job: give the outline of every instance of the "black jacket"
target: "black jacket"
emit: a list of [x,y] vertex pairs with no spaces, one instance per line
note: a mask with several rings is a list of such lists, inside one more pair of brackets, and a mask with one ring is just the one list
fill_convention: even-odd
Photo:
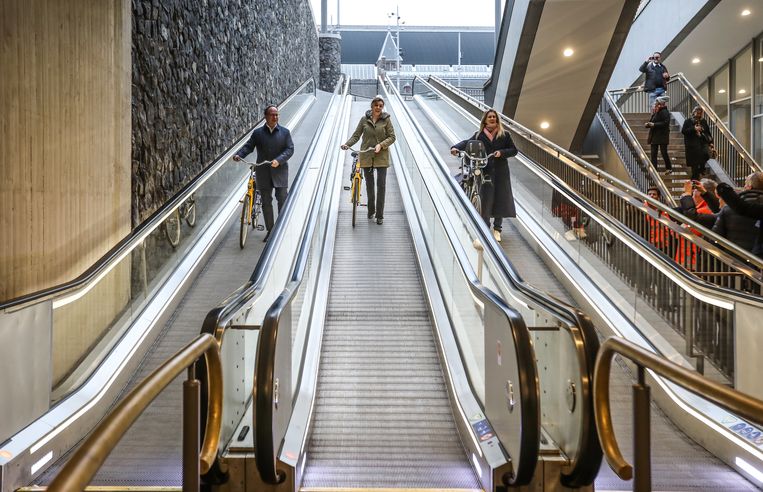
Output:
[[697,135],[694,125],[694,118],[689,118],[684,121],[682,128],[682,133],[684,136],[684,140],[687,165],[691,167],[702,167],[709,158],[709,144],[713,141],[707,121],[703,118],[699,121],[702,128],[700,135]]
[[257,153],[257,162],[276,160],[280,163],[275,169],[268,165],[264,165],[256,167],[256,181],[265,183],[272,179],[272,187],[288,187],[288,160],[294,153],[294,146],[289,129],[277,124],[272,133],[266,124],[255,129],[246,144],[235,154],[243,158],[256,149]]
[[[761,234],[760,219],[753,218],[745,216],[737,212],[727,205],[722,208],[717,221],[713,227],[713,231],[728,239],[742,248],[750,251],[756,254],[760,254],[759,248],[761,244]],[[763,192],[755,190],[748,190],[739,194],[739,199],[752,204],[763,205]]]
[[478,132],[471,138],[451,146],[459,150],[464,150],[469,140],[477,139],[484,143],[487,154],[497,151],[501,151],[501,157],[489,159],[484,171],[492,180],[495,192],[494,202],[492,211],[488,211],[491,217],[515,217],[516,213],[511,185],[508,158],[515,156],[518,152],[508,132],[505,130],[503,137],[497,137],[492,141],[482,132]]
[[[718,215],[717,213],[710,214],[702,213],[697,213],[696,206],[692,197],[687,195],[684,195],[680,197],[679,205],[676,210],[708,229],[712,229],[717,219]],[[709,202],[706,203],[710,206]]]
[[640,72],[645,73],[645,91],[648,92],[654,91],[658,87],[666,88],[666,83],[663,74],[667,72],[667,68],[661,64],[655,64],[646,60],[639,68]]
[[757,228],[757,235],[755,243],[752,250],[753,254],[763,257],[763,204],[758,200],[748,200],[741,196],[745,193],[737,194],[731,186],[725,183],[720,183],[717,188],[717,192],[726,203],[727,206],[739,214],[747,217],[756,221],[753,226]]
[[652,145],[665,145],[669,144],[670,126],[671,117],[670,113],[666,107],[662,107],[659,111],[651,114],[650,121],[655,125],[649,129],[648,143]]

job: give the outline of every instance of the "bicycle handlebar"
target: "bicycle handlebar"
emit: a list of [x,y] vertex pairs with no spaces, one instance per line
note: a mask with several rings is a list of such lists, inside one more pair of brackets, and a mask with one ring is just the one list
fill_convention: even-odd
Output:
[[252,168],[256,168],[256,167],[272,163],[272,161],[264,161],[256,163],[251,161],[246,160],[245,158],[241,158],[241,162],[243,162],[247,164]]
[[495,157],[495,155],[497,151],[491,153],[484,157],[478,157],[467,154],[465,151],[458,151],[457,153],[457,157],[462,157],[467,156],[470,160],[480,162],[486,162],[491,158]]

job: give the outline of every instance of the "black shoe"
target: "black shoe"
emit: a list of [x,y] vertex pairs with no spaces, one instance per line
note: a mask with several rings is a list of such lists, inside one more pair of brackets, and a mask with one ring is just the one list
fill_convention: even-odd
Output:
[[379,226],[380,225],[383,223],[383,218],[379,217],[377,217],[376,222]]
[[374,217],[375,213],[369,212],[367,215],[368,220],[372,220]]
[[263,240],[263,243],[266,243],[268,240],[270,235],[270,231],[267,231],[267,232]]

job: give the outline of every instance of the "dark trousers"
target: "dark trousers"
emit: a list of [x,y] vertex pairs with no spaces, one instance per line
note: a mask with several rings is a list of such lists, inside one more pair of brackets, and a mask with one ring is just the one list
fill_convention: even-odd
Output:
[[698,164],[694,163],[695,164],[690,166],[691,170],[691,180],[700,180],[703,173],[704,173],[705,169],[705,163]]
[[[492,182],[488,183],[483,183],[480,188],[481,211],[481,215],[489,230],[491,225],[490,220],[491,218],[495,200],[495,188]],[[493,217],[493,229],[500,231],[502,230],[502,217]]]
[[658,147],[665,163],[666,170],[672,170],[672,164],[670,158],[668,154],[668,144],[651,144],[651,161],[654,167],[657,168]]
[[[368,200],[368,216],[376,214],[377,219],[383,219],[385,199],[387,168],[363,168]],[[376,170],[376,181],[374,177],[374,170]]]
[[262,179],[257,181],[257,188],[261,196],[263,217],[264,219],[266,229],[269,233],[272,229],[274,224],[273,203],[272,205],[273,198],[272,193],[275,188],[275,196],[277,201],[279,214],[283,207],[287,197],[287,187],[272,187],[272,181],[268,179]]

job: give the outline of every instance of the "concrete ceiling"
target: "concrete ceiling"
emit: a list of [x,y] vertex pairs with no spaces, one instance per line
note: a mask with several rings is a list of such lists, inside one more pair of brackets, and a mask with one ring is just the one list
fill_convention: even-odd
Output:
[[[581,118],[590,103],[593,88],[600,84],[600,71],[605,63],[605,56],[613,40],[623,8],[623,1],[605,0],[546,0],[530,55],[514,117],[518,122],[543,135],[564,148],[569,148],[581,122]],[[567,48],[574,50],[573,56],[565,57],[562,53]],[[540,124],[545,121],[551,125],[546,129],[541,128]],[[603,84],[609,79],[608,73]]]
[[[677,47],[670,51],[663,61],[671,73],[683,72],[694,86],[698,86],[752,41],[754,37],[763,32],[763,0],[722,0],[680,43]],[[747,16],[741,16],[741,12],[748,8],[751,13]],[[693,58],[700,58],[700,63],[692,64]],[[669,0],[651,0],[656,1],[671,1]],[[755,60],[754,64],[762,63]]]

